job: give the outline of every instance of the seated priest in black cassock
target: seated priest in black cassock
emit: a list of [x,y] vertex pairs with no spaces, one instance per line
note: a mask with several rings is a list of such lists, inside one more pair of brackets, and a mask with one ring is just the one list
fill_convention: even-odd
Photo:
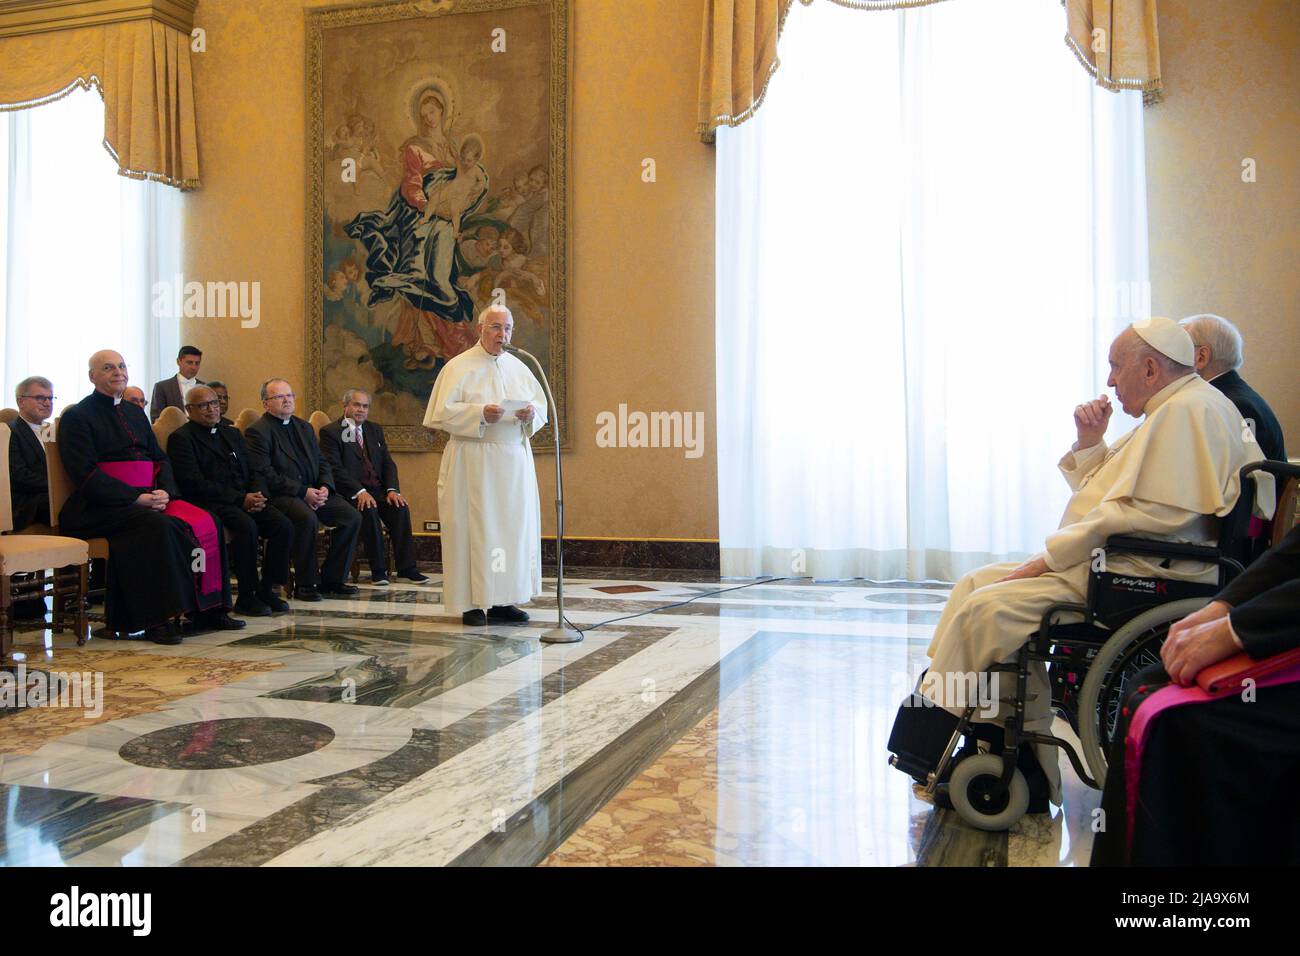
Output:
[[[194,386],[184,399],[189,421],[169,435],[167,450],[176,480],[185,499],[217,515],[231,539],[228,548],[240,590],[234,611],[245,616],[262,616],[290,611],[289,604],[276,594],[276,588],[287,584],[293,526],[285,515],[270,505],[270,493],[264,476],[254,470],[251,455],[238,429],[221,423],[219,398],[210,386]],[[266,541],[260,581],[258,573],[258,537]]]
[[[256,469],[265,476],[271,496],[271,504],[285,514],[294,525],[293,563],[296,575],[295,600],[321,601],[321,595],[354,596],[360,591],[343,580],[349,571],[361,523],[358,512],[335,494],[335,478],[329,463],[321,456],[316,434],[309,423],[293,415],[296,400],[289,382],[279,378],[266,381],[260,391],[266,413],[248,427],[244,435]],[[316,536],[321,525],[332,528],[327,554],[318,577],[316,563]]]
[[[1299,525],[1221,591],[1209,605],[1173,624],[1161,651],[1162,665],[1138,673],[1124,704],[1110,752],[1102,804],[1105,828],[1095,837],[1091,865],[1300,865],[1300,815],[1289,808],[1300,777],[1300,662],[1276,656],[1300,649],[1300,529]],[[1216,684],[1206,681],[1206,670],[1243,652],[1254,662],[1270,662],[1272,673],[1259,672],[1250,683],[1224,676]]]
[[383,527],[387,527],[393,546],[397,575],[414,583],[424,583],[430,580],[417,569],[409,505],[400,493],[397,468],[386,442],[383,427],[368,421],[371,397],[364,389],[348,389],[343,398],[343,418],[322,427],[319,438],[321,452],[333,471],[339,494],[357,508],[362,518],[361,535],[370,567],[372,584],[383,586],[389,585],[387,559],[383,537]]
[[54,400],[53,387],[49,380],[40,376],[29,376],[16,387],[16,397],[19,415],[10,425],[12,436],[9,448],[10,486],[14,531],[19,531],[34,523],[46,525],[50,523],[47,469],[43,436],[47,420],[51,414]]
[[128,382],[127,366],[118,352],[100,351],[90,358],[89,376],[96,390],[66,411],[59,422],[57,447],[74,489],[60,513],[60,533],[81,538],[105,537],[109,541],[106,611],[108,628],[123,635],[144,630],[146,639],[163,644],[180,643],[184,614],[196,630],[242,628],[246,622],[227,616],[231,603],[221,525],[211,514],[180,500],[170,463],[159,446],[144,410],[121,398]]

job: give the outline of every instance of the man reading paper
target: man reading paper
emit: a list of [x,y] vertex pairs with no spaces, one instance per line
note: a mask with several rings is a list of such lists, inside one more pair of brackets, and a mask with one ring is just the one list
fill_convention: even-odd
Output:
[[504,305],[492,305],[479,315],[479,343],[449,361],[438,376],[425,414],[424,428],[446,430],[450,439],[443,454],[438,485],[439,514],[442,523],[443,603],[449,613],[460,612],[465,625],[481,626],[489,622],[526,623],[529,615],[515,606],[541,594],[540,507],[530,437],[546,423],[548,408],[541,385],[521,360],[505,352],[514,328],[512,315]]

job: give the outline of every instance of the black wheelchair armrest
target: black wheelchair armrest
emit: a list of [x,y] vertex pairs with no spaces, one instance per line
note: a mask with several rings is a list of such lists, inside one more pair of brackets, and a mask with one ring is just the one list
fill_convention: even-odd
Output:
[[1243,479],[1248,475],[1256,471],[1263,471],[1281,478],[1295,478],[1300,479],[1300,466],[1280,461],[1264,460],[1244,466],[1240,471],[1240,475]]
[[1105,546],[1106,553],[1123,552],[1170,558],[1177,558],[1200,561],[1217,565],[1224,571],[1233,574],[1240,573],[1244,568],[1240,562],[1224,554],[1216,547],[1169,542],[1124,535],[1116,535],[1107,539]]
[[1044,637],[1048,635],[1054,616],[1059,613],[1076,613],[1082,615],[1085,624],[1092,621],[1092,613],[1088,604],[1066,603],[1057,603],[1049,606],[1044,612],[1040,620],[1038,636]]

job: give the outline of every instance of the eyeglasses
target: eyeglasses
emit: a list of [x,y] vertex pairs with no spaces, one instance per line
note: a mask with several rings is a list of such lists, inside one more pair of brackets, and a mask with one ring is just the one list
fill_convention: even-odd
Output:
[[56,400],[56,396],[48,396],[27,394],[18,396],[21,399],[30,399],[41,403],[49,402],[51,403]]
[[288,399],[292,399],[295,397],[293,393],[285,393],[283,394],[267,396],[266,401],[272,401]]
[[201,403],[187,403],[187,407],[199,409],[219,409],[221,403],[219,399],[215,399],[210,401]]

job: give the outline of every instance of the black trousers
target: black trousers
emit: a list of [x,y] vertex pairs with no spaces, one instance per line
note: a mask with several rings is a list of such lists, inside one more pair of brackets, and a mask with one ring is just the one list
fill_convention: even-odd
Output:
[[[318,583],[330,586],[342,584],[350,568],[361,525],[361,516],[354,507],[338,496],[331,496],[318,510],[314,510],[301,498],[277,495],[270,503],[289,519],[294,528],[293,561],[297,587],[316,587]],[[315,557],[316,537],[321,524],[333,528],[329,548],[318,578]]]
[[210,593],[198,593],[199,579],[191,569],[195,540],[189,526],[179,519],[136,505],[82,510],[73,520],[62,517],[61,534],[82,538],[107,537],[110,555],[107,570],[105,613],[108,629],[124,633],[141,631],[182,614],[231,607],[229,586],[225,574],[229,561],[217,515],[217,540],[222,566],[221,589]]
[[361,536],[372,575],[383,576],[388,572],[383,537],[383,527],[387,528],[393,544],[396,571],[401,572],[415,569],[417,565],[411,525],[410,507],[400,507],[389,504],[382,489],[366,489],[376,501],[377,507],[359,511],[362,521]]
[[[294,526],[288,517],[281,511],[269,506],[258,512],[251,513],[236,505],[220,504],[206,508],[218,516],[231,539],[228,548],[229,560],[233,567],[241,596],[253,596],[263,587],[283,585],[287,583],[291,548],[294,540]],[[257,562],[259,537],[266,540],[260,583]]]
[[[1300,682],[1256,688],[1254,701],[1235,694],[1207,702],[1171,707],[1160,714],[1149,729],[1138,781],[1127,780],[1125,736],[1140,703],[1170,683],[1167,673],[1158,664],[1135,675],[1108,757],[1108,770],[1101,803],[1105,828],[1094,837],[1091,866],[1295,866],[1300,864],[1300,816],[1294,812],[1292,795],[1300,789]],[[1138,800],[1128,802],[1131,782]]]

